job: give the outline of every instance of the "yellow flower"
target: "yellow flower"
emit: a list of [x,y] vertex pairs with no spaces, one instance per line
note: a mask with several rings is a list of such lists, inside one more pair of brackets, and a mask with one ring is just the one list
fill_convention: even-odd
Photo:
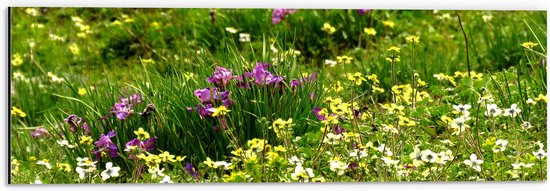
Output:
[[418,36],[412,35],[407,37],[406,36],[406,41],[409,42],[415,43],[419,43],[419,41],[420,37]]
[[344,56],[337,56],[337,61],[340,63],[348,64],[352,62],[350,61],[353,61],[353,58],[352,57]]
[[410,119],[406,117],[399,116],[399,120],[398,124],[404,126],[409,126],[407,127],[415,126],[416,124],[416,122],[415,121]]
[[530,42],[525,42],[520,45],[525,48],[531,49],[536,46],[538,45],[538,43]]
[[457,71],[454,73],[454,77],[458,78],[459,77],[465,77],[466,75],[466,74],[459,71]]
[[483,73],[476,73],[475,71],[471,71],[470,73],[470,77],[474,80],[481,80],[483,76]]
[[137,138],[140,140],[145,140],[150,138],[150,136],[148,132],[144,131],[144,129],[140,127],[138,130],[139,131],[134,131],[134,134],[139,137]]
[[156,22],[152,22],[151,25],[151,27],[156,28],[154,29],[158,29],[160,26],[160,24],[159,23],[155,21]]
[[334,83],[334,87],[333,87],[335,92],[337,93],[343,90],[343,88],[340,82],[341,81],[337,81],[335,85]]
[[386,91],[384,89],[379,87],[373,86],[372,89],[373,87],[372,92],[375,93],[383,93]]
[[214,161],[212,161],[208,156],[206,160],[207,161],[202,162],[207,165],[207,166],[212,168],[214,165]]
[[396,58],[391,59],[393,58],[387,58],[385,59],[389,62],[395,61],[396,62],[400,62],[400,57],[394,57]]
[[396,47],[397,46],[392,46],[387,50],[389,51],[400,52],[400,48]]
[[180,162],[184,160],[186,157],[187,156],[177,156],[176,159],[176,161]]
[[222,106],[218,106],[220,107],[214,109],[214,113],[211,115],[214,117],[220,116],[224,116],[232,110],[228,110],[227,107],[226,108],[223,104]]
[[376,31],[374,28],[364,28],[364,32],[368,35],[370,35],[375,36],[377,32]]
[[336,29],[333,27],[328,23],[324,23],[323,28],[322,26],[322,31],[324,31],[328,33],[330,35],[331,35],[336,32]]
[[70,52],[75,55],[79,55],[80,53],[80,49],[77,44],[74,43],[70,45],[69,48]]
[[417,85],[420,87],[426,86],[428,84],[426,82],[421,80],[422,79],[418,79],[417,81]]
[[286,152],[287,151],[285,147],[281,145],[277,145],[279,146],[275,146],[274,149],[275,151],[280,152]]
[[19,66],[23,64],[23,61],[20,54],[16,53],[17,54],[14,54],[12,59],[11,62],[12,66]]
[[366,80],[363,76],[362,78],[362,74],[358,72],[357,72],[353,74],[351,73],[349,73],[347,74],[347,78],[352,81],[355,82],[356,85],[361,85],[362,83],[362,81],[366,81]]
[[124,22],[129,23],[135,21],[127,15],[123,14],[123,15],[120,16],[124,19]]
[[70,165],[66,163],[58,163],[57,166],[58,166],[60,170],[67,172],[71,172],[71,170],[72,170]]
[[378,81],[377,76],[376,74],[373,74],[366,76],[367,79],[371,81],[375,84],[379,84],[379,79]]
[[176,160],[174,160],[175,156],[176,155],[171,155],[168,151],[164,151],[164,152],[158,155],[158,156],[162,161],[163,162],[176,162]]
[[93,142],[93,140],[91,136],[82,136],[80,139],[80,144],[87,144],[91,145]]
[[39,13],[37,9],[35,8],[26,8],[25,11],[26,13],[32,16],[38,16]]
[[448,125],[453,123],[453,119],[445,115],[442,115],[440,119]]
[[28,159],[29,161],[33,161],[37,160],[36,157],[32,156],[29,156]]
[[83,95],[87,94],[87,90],[84,88],[79,88],[78,90],[78,94],[82,96]]
[[13,115],[18,115],[20,117],[25,117],[27,116],[25,112],[24,112],[20,109],[14,106],[12,106],[11,113]]
[[542,94],[539,94],[538,97],[537,96],[534,100],[538,102],[542,102],[547,103],[547,96]]
[[387,20],[382,22],[384,26],[389,26],[387,27],[393,28],[395,25],[396,24],[392,21]]

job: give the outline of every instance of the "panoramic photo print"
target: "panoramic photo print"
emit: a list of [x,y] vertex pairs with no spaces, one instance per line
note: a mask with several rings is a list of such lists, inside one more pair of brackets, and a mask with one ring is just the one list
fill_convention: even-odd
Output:
[[9,184],[213,183],[234,182],[395,182],[442,181],[547,181],[547,11],[486,11],[338,9],[95,8],[13,7],[9,9],[10,106],[9,145]]

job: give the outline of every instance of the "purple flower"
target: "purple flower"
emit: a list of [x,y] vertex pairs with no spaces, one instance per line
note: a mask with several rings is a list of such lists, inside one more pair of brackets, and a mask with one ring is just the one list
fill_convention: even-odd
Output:
[[333,131],[334,131],[335,134],[341,134],[347,130],[345,128],[340,126],[336,126]]
[[136,155],[144,151],[149,151],[153,149],[155,145],[155,142],[157,138],[156,136],[152,138],[144,141],[135,138],[126,143],[125,147],[126,147],[125,151],[130,152],[134,150],[134,149],[138,152],[131,154],[130,154],[129,158],[131,159]]
[[361,16],[367,13],[369,13],[373,10],[371,9],[358,9],[357,11],[360,16],[361,14]]
[[326,120],[326,117],[323,115],[319,114],[319,112],[323,109],[319,107],[315,107],[313,110],[314,113],[318,119],[322,121]]
[[270,66],[269,63],[262,64],[261,62],[257,62],[259,63],[254,67],[253,72],[247,72],[245,73],[245,77],[249,78],[253,78],[255,83],[258,85],[268,85],[273,84],[276,86],[281,82],[285,80],[285,78],[283,77],[274,75],[266,69]]
[[132,104],[137,104],[142,102],[142,98],[140,94],[132,94],[129,99],[131,105]]
[[207,79],[208,82],[216,84],[216,85],[224,87],[224,86],[228,86],[230,82],[234,77],[232,74],[232,70],[228,70],[225,68],[217,66],[213,76],[212,76],[208,78]]
[[352,170],[358,167],[359,166],[358,163],[354,162],[353,162],[349,164],[348,167],[351,171]]
[[272,22],[274,25],[279,23],[286,15],[291,14],[295,12],[296,12],[296,10],[288,9],[274,9],[272,15]]
[[186,163],[185,170],[185,171],[195,179],[198,179],[199,175],[198,172],[197,172],[192,164],[193,163],[188,163],[187,165]]
[[228,107],[233,104],[233,100],[229,99],[230,91],[218,92],[218,88],[207,88],[203,89],[195,90],[195,96],[197,96],[201,102],[204,106],[205,107],[200,107],[198,108],[200,116],[209,116],[209,113],[207,113],[208,109],[214,108],[213,107],[213,103],[221,103],[227,107]]
[[39,127],[40,128],[36,128],[35,131],[30,132],[30,135],[34,138],[44,137],[48,136],[48,132],[45,128]]
[[125,120],[129,115],[133,113],[133,109],[131,105],[132,104],[124,103],[115,103],[114,107],[111,108],[111,113],[115,113],[118,119],[121,120]]
[[195,90],[194,94],[199,98],[202,103],[211,103],[211,90],[210,90],[207,88],[203,89]]
[[74,114],[72,114],[63,120],[71,126],[71,129],[69,129],[73,132],[76,132],[79,126],[80,127],[85,130],[86,135],[89,135],[90,133],[89,125],[87,123],[83,122],[83,119]]
[[112,138],[116,136],[116,132],[114,130],[109,132],[108,131],[107,135],[103,134],[101,134],[100,138],[95,143],[97,148],[99,149],[95,151],[92,153],[96,154],[96,159],[100,159],[99,158],[101,155],[101,153],[107,150],[108,150],[111,157],[118,157],[118,149],[116,145],[111,139]]

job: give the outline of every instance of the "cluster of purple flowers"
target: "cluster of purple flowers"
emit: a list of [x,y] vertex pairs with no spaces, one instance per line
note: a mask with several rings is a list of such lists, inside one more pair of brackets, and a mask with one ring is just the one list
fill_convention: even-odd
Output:
[[193,108],[188,107],[187,109],[190,111],[193,110],[198,110],[199,114],[203,117],[211,117],[214,112],[214,105],[216,105],[223,104],[224,106],[229,107],[233,102],[234,101],[229,98],[230,92],[231,91],[224,91],[220,92],[219,89],[220,88],[212,87],[211,88],[207,88],[195,90],[194,95],[200,99],[201,103],[200,105]]
[[99,139],[95,142],[95,146],[99,148],[92,153],[96,155],[96,160],[98,160],[102,155],[106,151],[108,151],[110,156],[113,157],[118,157],[118,150],[117,146],[111,139],[116,136],[116,132],[114,130],[109,132],[105,135],[106,134],[101,134]]
[[30,132],[30,135],[34,138],[45,137],[49,136],[49,134],[47,130],[48,129],[46,129],[42,127],[39,127],[37,128],[33,131]]
[[145,151],[150,151],[154,148],[157,137],[156,136],[154,137],[144,141],[140,140],[137,138],[135,138],[127,142],[125,146],[127,146],[126,147],[125,151],[130,152],[130,156],[127,158],[131,159],[138,155],[139,154]]
[[274,9],[272,15],[272,22],[274,25],[277,24],[284,19],[285,16],[293,13],[297,11],[293,9]]
[[231,80],[235,78],[237,78],[237,76],[233,76],[232,71],[233,70],[228,70],[225,68],[217,66],[213,76],[212,76],[208,78],[207,79],[208,82],[215,84],[219,87],[224,87],[228,86]]
[[85,134],[88,135],[90,135],[90,130],[88,124],[85,122],[83,122],[83,119],[74,114],[72,114],[63,120],[70,125],[71,129],[72,132],[76,132],[78,129],[78,127],[85,130]]
[[371,9],[358,9],[357,11],[360,16],[361,14],[361,16],[371,12],[373,10]]
[[121,103],[115,103],[110,112],[116,115],[116,117],[120,120],[124,120],[132,114],[134,113],[133,107],[134,105],[142,102],[140,94],[132,94],[129,99],[124,98],[120,98]]
[[285,77],[274,75],[269,71],[268,70],[270,64],[268,63],[263,64],[262,62],[258,62],[256,66],[254,67],[252,72],[245,72],[244,76],[245,78],[249,78],[252,80],[246,80],[241,77],[237,78],[238,82],[239,81],[236,85],[242,88],[248,88],[252,85],[264,86],[265,85],[273,85],[277,87],[279,84],[285,80]]

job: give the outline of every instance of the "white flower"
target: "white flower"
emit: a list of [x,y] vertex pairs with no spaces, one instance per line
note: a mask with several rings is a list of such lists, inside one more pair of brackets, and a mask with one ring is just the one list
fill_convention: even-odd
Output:
[[507,147],[508,141],[506,140],[502,140],[500,139],[495,142],[495,146],[493,148],[493,152],[495,153],[502,152],[506,150],[506,145]]
[[44,159],[45,160],[41,160],[36,163],[36,164],[41,165],[47,166],[46,167],[47,169],[51,169],[52,168],[51,165],[48,160]]
[[77,166],[75,171],[79,174],[79,178],[82,179],[84,178],[86,174],[94,172],[97,169],[94,167],[90,167],[86,169],[82,168],[83,167]]
[[471,167],[477,171],[480,172],[481,170],[481,164],[483,164],[483,160],[478,160],[476,155],[474,154],[473,154],[470,156],[470,160],[468,160],[468,159],[464,161],[464,165],[465,163],[466,165]]
[[102,179],[105,180],[109,179],[111,177],[118,177],[119,175],[120,167],[113,167],[113,163],[112,162],[108,162],[107,164],[106,162],[106,170],[104,170],[101,174]]
[[388,132],[392,133],[397,134],[398,132],[397,128],[393,127],[393,125],[382,124],[382,131],[387,132]]
[[524,130],[526,130],[532,128],[532,126],[530,122],[524,122],[519,126]]
[[452,156],[452,151],[448,150],[446,151],[448,152],[441,152],[437,154],[436,163],[439,164],[446,164],[446,162],[450,160]]
[[38,180],[35,180],[34,184],[43,184],[40,180],[36,179]]
[[521,109],[517,107],[517,104],[512,104],[510,108],[506,109],[505,110],[504,114],[502,115],[507,116],[516,117],[521,111]]
[[67,140],[57,140],[56,142],[62,147],[74,148],[74,145],[69,144]]
[[323,142],[331,145],[335,145],[339,144],[339,142],[341,138],[341,134],[338,134],[336,135],[332,133],[328,133],[326,136],[324,141]]
[[485,114],[485,116],[495,117],[501,114],[502,112],[502,110],[498,108],[499,107],[495,104],[487,104],[487,111],[483,114]]
[[95,162],[91,161],[88,157],[80,158],[82,157],[77,157],[77,165],[80,166],[89,167],[87,166],[91,167],[95,167],[95,165],[97,162],[96,160]]
[[235,34],[233,33],[237,33],[238,30],[232,27],[226,27],[225,30],[229,32]]
[[422,155],[422,154],[419,148],[417,147],[415,147],[413,152],[411,153],[410,153],[409,157],[410,157],[412,161],[413,159],[413,165],[416,167],[418,167],[423,164]]
[[471,118],[467,117],[464,117],[460,117],[459,118],[453,119],[453,123],[451,124],[451,128],[455,130],[452,134],[454,135],[456,134],[460,134],[466,130],[466,129],[470,127],[466,122],[467,121]]
[[298,180],[299,178],[303,178],[307,180],[309,180],[309,178],[313,178],[315,176],[312,169],[310,168],[308,168],[304,169],[302,165],[297,165],[295,169],[294,173],[291,174],[291,178],[294,180]]
[[393,156],[393,152],[387,147],[386,146],[385,144],[381,144],[376,150],[377,150],[383,154],[385,154],[387,156]]
[[428,149],[427,150],[423,150],[421,153],[422,156],[421,157],[422,161],[426,162],[433,163],[437,162],[438,157],[437,154],[432,151]]
[[356,157],[363,158],[368,156],[367,149],[353,149],[355,150],[351,152],[348,154],[352,157]]
[[483,15],[482,18],[484,22],[488,22],[492,20],[493,16],[491,15]]
[[213,168],[215,168],[215,169],[221,166],[225,167],[224,168],[224,170],[228,170],[229,168],[230,165],[231,167],[232,163],[228,163],[225,161],[216,161],[218,162],[214,162]]
[[515,170],[519,169],[526,168],[530,168],[535,165],[532,163],[525,164],[524,162],[522,162],[513,164],[512,163],[513,169],[517,169]]
[[385,156],[381,158],[387,166],[396,166],[399,162],[399,160],[392,160],[391,157],[385,157]]
[[242,42],[250,42],[250,34],[246,33],[240,33],[239,36],[239,41]]
[[464,104],[460,104],[458,105],[454,105],[452,106],[456,111],[457,112],[463,116],[469,116],[469,111],[468,111],[471,107],[472,106],[468,104],[462,105]]
[[152,168],[152,169],[150,168],[149,167],[148,172],[152,174],[152,178],[154,179],[158,177],[162,177],[166,175],[163,174],[164,169],[165,170],[164,168],[160,169],[157,167],[156,168]]
[[536,103],[533,99],[529,98],[530,99],[526,100],[526,103],[529,105],[536,105]]
[[533,152],[533,156],[534,154],[538,159],[542,160],[543,158],[547,156],[547,154],[543,149],[539,149],[537,152]]
[[174,183],[173,180],[172,182],[170,176],[167,175],[165,176],[164,177],[159,183]]
[[348,165],[347,164],[337,160],[332,160],[330,163],[330,170],[334,172],[337,172],[338,175],[341,175],[345,173],[345,171],[348,167]]
[[300,159],[296,156],[292,156],[289,160],[290,163],[294,165],[301,165],[303,162],[304,161]]
[[270,46],[271,52],[275,54],[278,53],[278,49],[273,45],[275,44],[271,44]]
[[324,59],[324,64],[330,66],[328,67],[333,67],[338,63],[336,61],[332,60],[330,60],[326,59],[325,61]]

